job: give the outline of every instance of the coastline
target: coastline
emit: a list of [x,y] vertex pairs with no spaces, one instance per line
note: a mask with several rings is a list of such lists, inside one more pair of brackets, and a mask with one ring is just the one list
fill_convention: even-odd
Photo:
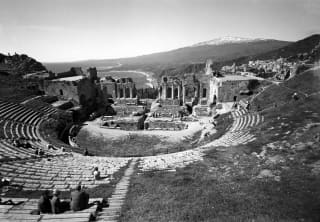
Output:
[[156,82],[154,78],[153,79],[153,74],[152,72],[148,72],[136,70],[111,70],[106,73],[112,72],[115,73],[119,72],[118,73],[124,72],[133,73],[135,73],[140,74],[146,76],[147,82],[145,84],[146,86],[151,87],[151,88],[156,87],[155,82]]

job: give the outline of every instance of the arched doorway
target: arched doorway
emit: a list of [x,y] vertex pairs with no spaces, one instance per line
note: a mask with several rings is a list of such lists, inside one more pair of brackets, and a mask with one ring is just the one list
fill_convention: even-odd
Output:
[[178,97],[178,88],[175,88],[174,91],[174,98],[177,99]]
[[166,98],[171,98],[172,96],[172,88],[170,87],[167,88],[167,93]]

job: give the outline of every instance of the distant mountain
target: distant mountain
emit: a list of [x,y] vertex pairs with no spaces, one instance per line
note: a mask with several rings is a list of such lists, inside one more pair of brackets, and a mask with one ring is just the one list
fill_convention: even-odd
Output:
[[249,38],[239,37],[225,36],[227,37],[216,38],[208,41],[202,42],[192,45],[194,47],[206,45],[220,45],[234,43],[245,43],[261,41],[266,41],[269,39],[255,38]]
[[181,48],[175,50],[147,55],[124,59],[120,59],[120,63],[131,64],[147,64],[173,64],[196,63],[203,62],[207,59],[211,59],[216,62],[221,61],[229,60],[245,56],[248,56],[263,53],[272,50],[281,48],[289,44],[290,42],[274,40],[257,40],[253,41],[246,41],[230,42],[224,41],[224,43],[220,42],[220,44],[207,44],[199,43],[198,46],[195,45],[187,47]]
[[[283,47],[265,52],[231,59],[228,59],[220,61],[214,60],[213,65],[215,69],[219,69],[225,65],[231,65],[234,63],[238,64],[238,65],[247,63],[251,60],[260,60],[277,59],[281,57],[284,58],[288,58],[293,60],[298,59],[299,56],[306,57],[312,61],[319,61],[320,57],[320,34],[315,34],[298,41],[288,44]],[[205,65],[202,61],[201,63],[189,64],[178,65],[174,67],[170,67],[165,69],[161,71],[160,75],[178,75],[182,73],[198,72],[204,69]],[[265,41],[270,41],[269,39]]]
[[262,59],[275,59],[281,57],[285,58],[294,57],[298,55],[298,54],[309,53],[318,45],[320,44],[320,34],[315,34],[303,39],[296,42],[290,44],[281,48],[277,49],[264,53],[253,56]]
[[69,66],[81,66],[84,68],[90,66],[95,66],[100,67],[109,66],[111,62],[115,64],[119,62],[122,64],[122,69],[129,68],[149,68],[160,67],[162,68],[180,65],[182,64],[199,63],[203,62],[207,59],[211,59],[215,62],[230,60],[238,58],[267,52],[268,51],[281,48],[291,43],[290,42],[284,41],[264,39],[251,39],[235,37],[227,37],[200,43],[190,46],[169,51],[134,57],[109,60],[91,60],[87,61],[70,63],[46,63],[45,65],[51,70],[55,72],[57,71],[57,67],[66,67],[65,64]]
[[316,34],[305,38],[289,44],[283,47],[263,53],[255,54],[257,55],[245,56],[237,59],[233,59],[228,61],[224,61],[223,64],[231,64],[235,62],[235,63],[240,64],[246,63],[251,60],[261,60],[276,59],[282,57],[282,58],[295,59],[304,54],[308,54],[307,57],[311,56],[313,60],[319,60],[320,58],[319,53],[320,55],[320,34]]

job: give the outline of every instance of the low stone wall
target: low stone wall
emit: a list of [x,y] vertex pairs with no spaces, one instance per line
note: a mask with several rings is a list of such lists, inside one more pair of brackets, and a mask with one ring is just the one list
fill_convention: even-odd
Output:
[[176,106],[180,106],[180,100],[178,99],[167,99],[165,100],[161,99],[160,102],[160,104],[165,106],[168,105],[172,106],[172,105]]
[[133,117],[128,117],[112,119],[106,120],[102,125],[103,128],[109,128],[125,130],[133,131],[136,130],[140,130],[144,129],[144,120],[145,120],[144,116],[135,116]]
[[114,107],[113,105],[113,109],[116,111],[117,115],[116,113],[117,116],[122,116],[122,117],[131,115],[133,113],[139,112],[143,112],[145,108],[143,107],[145,106],[129,105],[115,105]]
[[171,120],[160,118],[154,118],[150,117],[148,118],[147,118],[144,124],[144,128],[148,130],[181,130],[186,128],[187,126],[187,124],[178,120]]
[[210,110],[209,106],[196,106],[194,107],[193,108],[193,114],[197,116],[210,116],[211,114],[211,108]]
[[138,102],[136,98],[122,98],[118,99],[115,99],[115,102],[118,104],[126,105],[127,104],[132,104],[137,105]]
[[180,106],[178,105],[161,105],[163,106],[156,108],[158,109],[154,111],[155,115],[161,117],[170,117],[174,116],[178,117],[179,115],[179,111],[181,111],[182,110]]

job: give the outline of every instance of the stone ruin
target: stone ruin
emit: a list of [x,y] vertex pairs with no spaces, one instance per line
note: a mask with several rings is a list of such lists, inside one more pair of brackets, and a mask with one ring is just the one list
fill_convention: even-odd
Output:
[[[153,106],[149,110],[148,103],[144,103],[139,99],[137,90],[134,81],[130,78],[123,78],[115,79],[110,76],[98,78],[96,68],[89,68],[86,74],[79,75],[63,78],[55,79],[45,82],[45,90],[48,95],[55,95],[62,99],[75,101],[78,104],[85,107],[93,107],[97,104],[103,104],[112,110],[111,115],[117,114],[112,122],[107,122],[103,125],[110,128],[118,128],[125,129],[124,125],[129,124],[128,128],[145,129],[184,129],[183,117],[191,114],[195,116],[209,116],[215,113],[215,108],[217,104],[227,102],[236,102],[246,96],[244,92],[248,92],[248,84],[256,77],[251,77],[236,75],[220,75],[212,69],[212,61],[208,60],[204,70],[190,73],[186,73],[180,78],[176,77],[162,76],[157,88],[158,92],[158,98],[152,102]],[[145,125],[140,123],[145,120]],[[142,116],[143,118],[137,117]]]

